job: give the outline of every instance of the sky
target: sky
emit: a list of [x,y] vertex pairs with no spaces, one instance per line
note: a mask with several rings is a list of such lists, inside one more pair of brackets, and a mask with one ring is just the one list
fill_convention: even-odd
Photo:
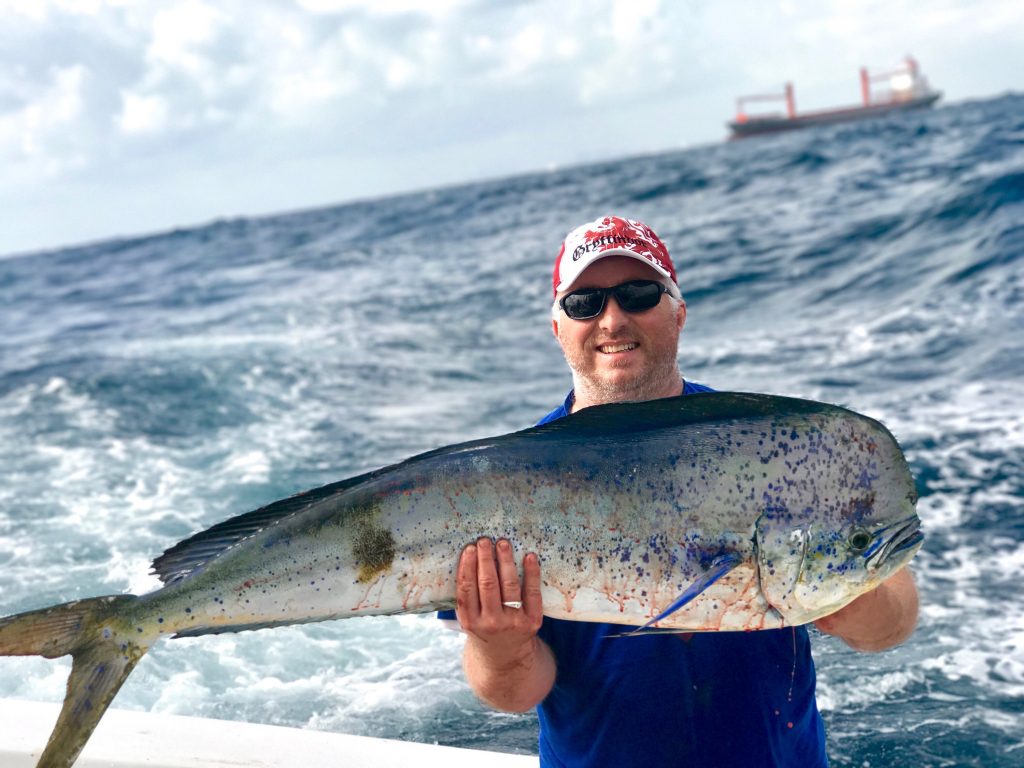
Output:
[[858,69],[890,69],[911,53],[947,103],[1024,91],[1024,1],[1002,0],[159,0],[0,0],[0,256],[207,223],[216,219],[277,213],[722,141],[740,94],[780,91],[785,80],[795,83],[798,111],[851,104],[860,100]]

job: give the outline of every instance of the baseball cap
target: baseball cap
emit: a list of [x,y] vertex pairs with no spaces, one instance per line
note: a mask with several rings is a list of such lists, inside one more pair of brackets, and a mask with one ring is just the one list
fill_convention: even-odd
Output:
[[660,274],[678,285],[674,266],[665,245],[651,228],[641,222],[614,216],[606,216],[575,228],[567,235],[555,263],[553,278],[553,288],[556,295],[572,286],[586,268],[602,258],[614,255],[622,255],[645,262]]

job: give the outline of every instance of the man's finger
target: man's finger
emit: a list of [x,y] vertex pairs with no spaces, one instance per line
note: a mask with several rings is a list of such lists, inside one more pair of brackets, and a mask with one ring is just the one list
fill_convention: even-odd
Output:
[[477,586],[479,594],[480,610],[483,615],[493,615],[501,611],[501,595],[496,563],[494,559],[493,542],[488,538],[482,538],[477,540]]
[[539,558],[535,553],[529,553],[524,557],[523,564],[524,575],[523,584],[523,609],[535,627],[539,628],[543,618],[543,604],[541,592],[541,580]]
[[522,600],[519,574],[510,542],[504,538],[497,542],[497,553],[498,571],[501,588],[501,599],[503,603],[510,602],[518,602]]
[[464,627],[474,622],[480,616],[480,602],[477,585],[478,558],[476,544],[470,544],[463,549],[457,566],[456,595],[456,613]]

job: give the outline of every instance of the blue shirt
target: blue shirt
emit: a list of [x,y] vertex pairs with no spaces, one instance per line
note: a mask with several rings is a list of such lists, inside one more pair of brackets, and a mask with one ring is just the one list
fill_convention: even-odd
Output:
[[[558,666],[555,687],[538,707],[540,765],[546,768],[699,766],[703,768],[819,768],[828,766],[823,723],[815,702],[815,673],[808,634],[804,627],[760,631],[648,635],[625,638],[606,637],[624,631],[620,625],[567,621],[546,617],[538,635],[552,648]],[[563,404],[544,417],[542,424],[567,415],[574,399],[571,392]],[[707,387],[685,381],[683,394],[712,391]]]

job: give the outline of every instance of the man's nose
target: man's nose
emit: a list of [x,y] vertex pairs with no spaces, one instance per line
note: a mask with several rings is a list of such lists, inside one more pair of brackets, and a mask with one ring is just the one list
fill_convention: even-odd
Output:
[[619,328],[627,322],[626,317],[627,313],[621,308],[613,295],[609,295],[606,299],[605,306],[602,313],[599,318],[599,324],[602,329]]

